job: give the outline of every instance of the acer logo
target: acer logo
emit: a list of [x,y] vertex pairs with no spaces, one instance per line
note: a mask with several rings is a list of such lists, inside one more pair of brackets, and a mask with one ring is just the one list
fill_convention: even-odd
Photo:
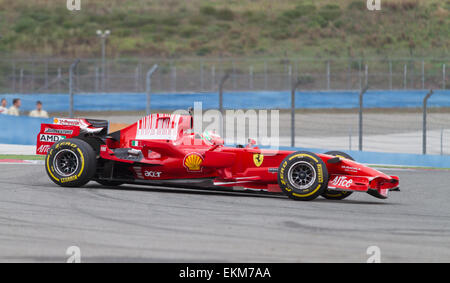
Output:
[[162,172],[150,171],[145,171],[144,176],[145,174],[145,177],[159,178],[160,177]]
[[352,186],[353,180],[351,179],[347,179],[347,177],[343,176],[337,176],[331,183],[333,186],[340,187],[350,188],[351,184]]

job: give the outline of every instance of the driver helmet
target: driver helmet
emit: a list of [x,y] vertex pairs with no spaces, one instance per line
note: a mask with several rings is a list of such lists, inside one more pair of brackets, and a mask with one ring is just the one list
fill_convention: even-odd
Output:
[[212,144],[223,144],[223,141],[220,136],[213,131],[205,130],[202,135],[202,139],[207,143]]

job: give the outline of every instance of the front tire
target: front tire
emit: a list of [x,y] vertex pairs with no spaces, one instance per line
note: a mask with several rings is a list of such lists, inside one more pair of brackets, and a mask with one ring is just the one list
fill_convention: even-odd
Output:
[[47,155],[45,165],[47,174],[54,183],[63,187],[80,187],[88,183],[95,174],[97,161],[94,149],[86,142],[79,139],[74,138],[72,139],[68,139],[55,143],[50,149]]
[[[345,191],[331,190],[327,188],[322,194],[322,198],[323,197],[330,200],[342,200],[348,197],[353,193],[351,192]],[[339,157],[345,159],[354,160],[351,156],[343,152],[337,151],[330,151],[325,153],[325,154],[334,156]]]
[[304,151],[300,151],[288,155],[281,163],[279,168],[278,183],[282,191],[290,198],[296,200],[308,201],[313,200],[322,194],[325,189],[328,182],[328,172],[325,163],[314,153]]

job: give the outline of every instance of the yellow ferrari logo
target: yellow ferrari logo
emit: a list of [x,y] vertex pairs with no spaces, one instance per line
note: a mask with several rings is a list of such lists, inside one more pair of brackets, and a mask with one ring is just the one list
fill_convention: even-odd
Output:
[[262,165],[264,158],[264,156],[262,154],[258,153],[254,154],[253,153],[253,158],[254,164],[258,167],[260,167]]

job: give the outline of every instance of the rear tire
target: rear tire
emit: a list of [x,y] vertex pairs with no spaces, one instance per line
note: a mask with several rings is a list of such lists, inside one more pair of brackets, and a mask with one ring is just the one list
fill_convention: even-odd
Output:
[[281,163],[278,172],[278,183],[282,191],[290,198],[296,200],[308,201],[313,200],[322,194],[325,189],[328,182],[328,172],[325,163],[314,153],[304,151],[300,151],[288,155]]
[[89,182],[94,175],[96,171],[97,160],[95,151],[88,143],[80,139],[72,138],[55,143],[50,149],[46,157],[45,165],[46,171],[51,180],[56,184],[63,187],[80,187]]
[[[333,190],[329,190],[328,188],[322,193],[322,197],[323,197],[330,200],[342,200],[346,198],[352,194],[354,192],[343,191]],[[339,157],[345,159],[354,160],[351,156],[343,152],[337,151],[330,151],[325,153],[325,154],[334,156]]]

